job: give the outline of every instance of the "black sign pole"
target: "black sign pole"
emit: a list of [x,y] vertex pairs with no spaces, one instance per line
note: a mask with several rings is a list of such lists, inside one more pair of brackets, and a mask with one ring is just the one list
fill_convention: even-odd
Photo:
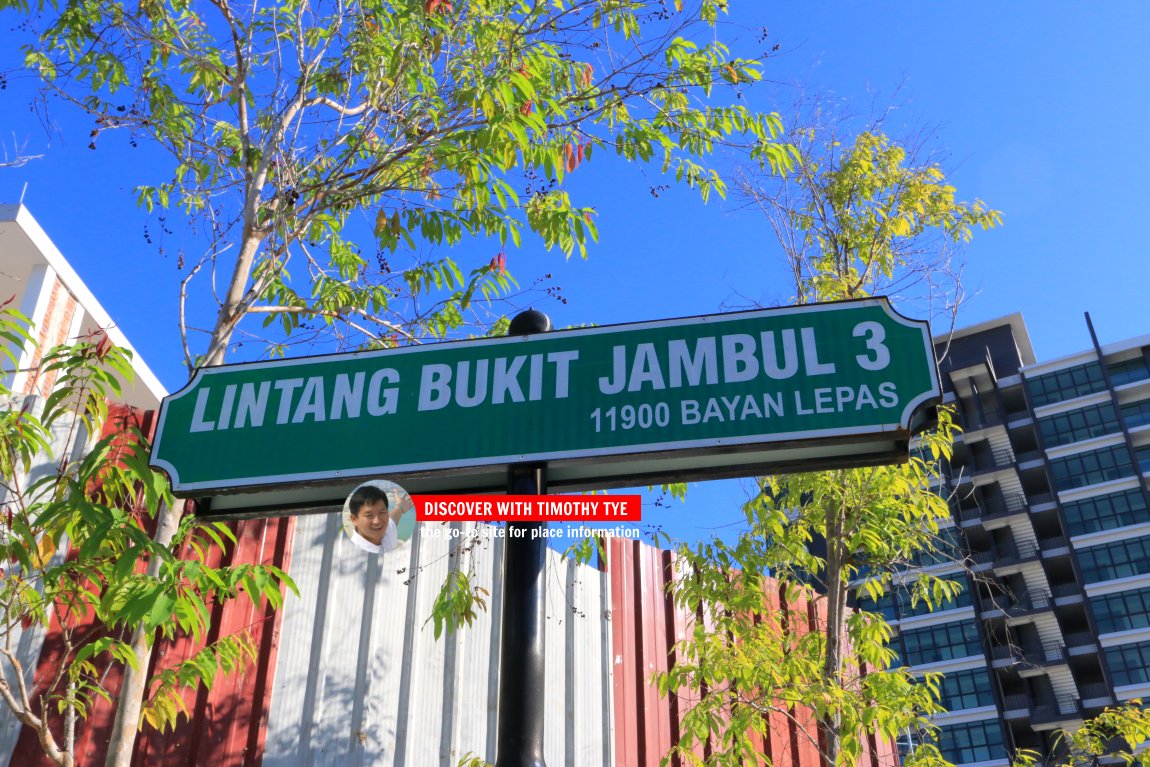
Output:
[[[545,645],[545,601],[546,522],[509,522],[506,527],[497,720],[496,767],[544,767]],[[524,495],[541,495],[546,493],[545,464],[522,464],[508,468],[508,493]],[[551,329],[550,319],[541,312],[529,310],[516,316],[511,322],[508,335],[522,335],[545,332]]]

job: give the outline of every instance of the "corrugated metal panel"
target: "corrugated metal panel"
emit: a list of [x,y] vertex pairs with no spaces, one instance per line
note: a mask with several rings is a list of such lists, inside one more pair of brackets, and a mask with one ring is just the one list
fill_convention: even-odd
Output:
[[[796,706],[793,710],[793,717],[790,721],[792,747],[796,750],[795,764],[801,766],[817,764],[820,760],[819,748],[821,740],[814,711],[808,706]],[[795,636],[800,637],[808,633],[811,619],[808,605],[802,599],[786,600],[786,594],[782,594],[780,600],[784,607],[784,628]]]
[[[45,634],[35,671],[33,683],[29,688],[32,698],[51,688],[64,651],[63,632],[58,611],[53,614],[48,630]],[[82,721],[77,728],[75,752],[81,759],[88,760],[94,756],[101,742],[106,742],[112,719],[108,707],[98,704],[88,719]],[[35,731],[28,727],[22,727],[9,763],[14,767],[49,767],[53,763],[44,756]],[[120,674],[109,674],[106,687],[113,696],[119,691]],[[68,620],[69,625],[82,634],[92,626],[91,620]],[[61,742],[61,733],[58,727],[53,729],[57,742]]]
[[[213,635],[247,627],[259,647],[259,661],[245,673],[186,697],[191,717],[170,734],[145,733],[137,744],[133,764],[155,767],[262,765],[269,767],[455,765],[468,751],[494,761],[503,542],[496,528],[471,524],[419,525],[410,543],[376,558],[357,550],[342,532],[339,515],[241,522],[234,551],[218,554],[220,563],[270,562],[288,568],[300,589],[279,612],[235,602],[214,611]],[[689,690],[662,700],[650,678],[673,662],[673,648],[698,617],[672,603],[665,589],[676,565],[671,555],[631,540],[608,540],[604,572],[573,564],[551,551],[548,559],[546,759],[549,767],[568,765],[656,766],[679,736],[680,716],[692,704]],[[488,605],[472,626],[436,640],[428,617],[446,574],[459,567],[472,573],[472,584],[486,590]],[[810,711],[799,712],[809,731],[802,732],[783,714],[771,713],[771,733],[762,745],[777,767],[820,767]],[[99,703],[81,731],[80,767],[102,764],[113,708]],[[764,618],[783,631],[805,631],[816,616],[804,602],[782,610],[778,592],[770,595],[777,609]],[[200,648],[184,640],[163,645],[155,661],[164,665],[185,658]],[[44,763],[28,730],[10,764],[25,767]],[[870,743],[869,767],[886,767],[897,762],[891,743]],[[36,673],[45,685],[54,667],[51,631]],[[7,719],[0,728],[0,747],[15,737]],[[30,655],[40,640],[34,631],[21,637]],[[118,688],[119,675],[109,674],[109,689]]]
[[[768,736],[765,750],[776,767],[793,767],[794,763],[792,748],[792,722],[782,712],[772,710],[768,715]],[[768,615],[760,617],[763,621],[769,623],[773,632],[783,637],[784,627],[782,604],[782,596],[779,589],[770,589],[767,594],[767,603],[770,611]]]
[[[0,636],[0,640],[7,649],[11,650],[25,671],[24,682],[30,690],[36,689],[39,670],[37,665],[48,631],[39,626],[27,627],[17,624],[3,629],[6,635]],[[71,422],[61,421],[50,432],[52,442],[50,451],[36,456],[27,475],[15,478],[15,484],[26,487],[56,469],[56,456],[69,454],[75,447],[70,441],[76,441]],[[0,764],[7,764],[19,741],[23,726],[9,711],[7,706],[0,704]],[[37,416],[41,414],[44,400],[33,398],[29,400],[12,400],[10,407],[30,407]],[[0,673],[5,674],[15,689],[15,677],[10,665],[5,661],[0,660]],[[61,558],[67,554],[66,545],[62,545],[56,556]],[[7,513],[5,506],[0,503],[0,513]],[[6,492],[0,489],[0,498],[5,498]]]
[[[33,700],[52,685],[64,648],[63,621],[81,636],[94,629],[92,616],[77,615],[71,612],[63,616],[54,610],[47,630],[36,627],[17,632],[12,638],[19,651],[19,657],[27,672],[26,681]],[[25,767],[50,764],[43,751],[33,730],[20,724],[4,706],[1,726],[0,755],[2,762]],[[80,722],[77,728],[75,752],[82,760],[102,755],[112,723],[113,709],[102,701],[97,700],[88,718]],[[154,413],[109,402],[109,414],[100,437],[122,432],[127,422],[149,435],[154,427]],[[81,448],[68,443],[64,435],[72,434],[71,424],[63,423],[54,428],[52,454],[38,456],[28,477],[42,476],[57,470],[55,457]],[[118,693],[121,676],[116,668],[109,666],[104,676],[105,688],[113,696]],[[70,555],[64,543],[58,556]],[[60,733],[58,729],[54,733],[60,743]]]
[[[187,691],[183,696],[190,716],[166,734],[147,728],[136,742],[132,764],[141,766],[190,767],[197,765],[259,765],[263,747],[263,737],[268,715],[268,673],[274,666],[279,637],[277,612],[265,603],[255,606],[245,599],[238,599],[214,608],[208,642],[241,631],[249,631],[258,650],[256,660],[241,674],[222,675],[210,690]],[[214,567],[244,563],[281,564],[289,557],[294,521],[290,518],[246,521],[232,526],[238,541],[225,552],[215,552]],[[153,657],[152,671],[185,660],[204,646],[187,637],[176,641],[161,643]]]
[[[278,616],[267,604],[255,608],[243,599],[215,609],[209,641],[242,628],[250,631],[258,649],[257,659],[244,674],[223,677],[212,690],[188,691],[183,697],[191,717],[166,734],[147,729],[138,740],[133,754],[133,765],[188,767],[195,765],[257,765],[264,745],[262,741],[267,714],[268,671],[274,667]],[[290,555],[293,519],[251,520],[233,526],[238,542],[226,552],[215,551],[212,565],[262,562],[283,565]],[[103,765],[114,714],[114,704],[99,699],[77,729],[76,754],[80,765]],[[62,628],[56,616],[40,647],[29,647],[28,653],[37,659],[35,689],[45,689],[51,682],[61,651]],[[32,729],[14,726],[9,717],[2,717],[5,731],[18,730],[14,750],[0,752],[14,766],[49,765]],[[172,642],[160,641],[153,657],[152,672],[189,657],[204,646],[186,637]],[[104,435],[121,428],[126,417],[148,435],[154,427],[154,415],[113,404]],[[119,666],[109,666],[102,682],[114,700],[123,679]],[[87,622],[69,619],[74,628]],[[35,632],[28,632],[22,640],[35,638]]]
[[[616,764],[627,767],[652,767],[658,764],[679,736],[680,709],[690,706],[690,693],[682,690],[680,695],[661,698],[652,680],[655,673],[666,670],[673,656],[674,643],[683,636],[694,617],[673,604],[666,587],[673,577],[671,554],[631,540],[613,539],[608,542],[608,565],[612,590],[612,624],[616,648],[614,663],[615,720],[620,742]],[[704,755],[701,745],[696,753]]]
[[[503,542],[494,528],[471,524],[419,525],[410,543],[376,558],[357,550],[342,532],[339,516],[299,518],[291,572],[302,592],[285,607],[264,759],[264,767],[310,767],[314,765],[369,765],[415,767],[455,763],[469,752],[494,761],[499,626],[501,617],[501,567]],[[608,598],[604,575],[589,567],[573,567],[552,551],[548,559],[546,759],[549,767],[612,763],[608,670],[610,650],[602,624]],[[436,641],[429,618],[444,577],[455,568],[472,571],[472,584],[488,591],[488,607],[470,627]]]
[[[665,670],[674,657],[674,643],[685,636],[698,617],[673,604],[667,596],[666,586],[674,576],[676,564],[669,552],[657,550],[636,541],[612,540],[607,547],[612,606],[612,628],[616,649],[613,664],[614,712],[618,743],[616,765],[623,767],[650,767],[657,764],[681,736],[679,716],[691,706],[691,693],[684,691],[668,699],[659,699],[652,674]],[[813,710],[799,707],[790,718],[781,712],[769,713],[768,738],[755,740],[776,767],[821,767],[818,730]],[[825,602],[787,601],[776,584],[766,595],[772,610],[757,619],[774,626],[780,636],[800,636],[825,621]],[[873,767],[890,767],[898,763],[892,743],[870,739],[864,763]],[[703,758],[708,744],[697,745],[695,754]]]
[[[27,629],[17,625],[10,628],[10,636],[4,639],[6,646],[9,646],[25,670],[24,681],[30,690],[35,688],[34,676],[37,669],[36,663],[44,641],[45,631],[37,626]],[[0,764],[8,764],[24,726],[4,705],[0,704]],[[6,662],[0,662],[0,672],[5,674],[13,688],[16,688],[15,676]]]

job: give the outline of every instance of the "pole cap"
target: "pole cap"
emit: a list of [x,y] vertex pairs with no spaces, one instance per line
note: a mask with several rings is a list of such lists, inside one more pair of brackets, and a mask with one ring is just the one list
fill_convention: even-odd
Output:
[[512,318],[508,330],[508,336],[526,335],[547,332],[553,328],[550,318],[544,313],[534,309],[528,309]]

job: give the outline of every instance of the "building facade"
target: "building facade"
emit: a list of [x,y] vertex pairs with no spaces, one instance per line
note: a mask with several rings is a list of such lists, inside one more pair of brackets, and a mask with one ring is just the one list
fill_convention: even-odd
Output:
[[132,352],[134,379],[124,384],[120,399],[123,404],[142,410],[155,410],[168,391],[135,351],[123,333],[27,209],[20,204],[0,204],[0,304],[18,310],[31,321],[37,343],[12,350],[18,358],[16,368],[0,370],[6,387],[17,397],[45,397],[52,391],[55,381],[54,372],[40,370],[40,355],[54,346],[103,333],[117,346]]
[[945,474],[954,520],[940,535],[950,552],[914,563],[921,569],[904,573],[904,582],[922,571],[962,582],[965,588],[953,601],[930,613],[924,604],[912,605],[906,589],[896,587],[871,609],[881,609],[896,629],[894,644],[902,661],[917,673],[943,672],[942,703],[950,713],[937,718],[943,755],[959,765],[1005,765],[1016,748],[1051,754],[1058,729],[1071,728],[1106,707],[1150,694],[1150,382],[1150,335],[1101,346],[1090,326],[1093,348],[1051,362],[1037,362],[1020,314],[966,328],[937,343],[945,401],[954,407],[963,430]]

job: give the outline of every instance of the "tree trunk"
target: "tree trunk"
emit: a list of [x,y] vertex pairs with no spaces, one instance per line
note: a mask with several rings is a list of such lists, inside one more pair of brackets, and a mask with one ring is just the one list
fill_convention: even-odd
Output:
[[204,367],[218,366],[224,363],[229,342],[235,328],[243,314],[243,301],[248,288],[248,282],[262,238],[256,229],[254,223],[255,214],[253,209],[250,216],[245,208],[244,231],[232,278],[219,312],[203,362]]
[[[846,586],[841,582],[845,555],[842,545],[842,525],[838,508],[827,508],[826,517],[826,545],[825,580],[827,592],[827,613],[826,624],[823,628],[825,640],[825,651],[823,667],[823,683],[829,687],[842,684],[843,649],[842,644]],[[841,750],[842,718],[836,707],[831,707],[827,714],[821,717],[820,726],[824,738],[823,763],[825,767],[835,767]]]
[[[141,717],[144,695],[146,691],[151,654],[147,635],[142,627],[137,627],[132,634],[131,649],[137,660],[137,668],[124,665],[124,679],[118,698],[118,704],[104,767],[130,767],[133,748]],[[165,504],[157,512],[157,525],[154,540],[163,547],[169,547],[179,527],[181,513]],[[152,559],[147,566],[147,575],[154,577],[159,573],[160,563],[158,559]]]
[[[244,226],[239,256],[213,331],[203,365],[208,367],[223,364],[231,336],[242,314],[241,307],[256,255],[263,237],[255,225],[259,185],[249,184],[244,213]],[[138,627],[132,634],[131,649],[137,660],[137,669],[125,665],[125,677],[118,699],[117,711],[104,767],[130,767],[133,748],[139,726],[148,677],[151,654],[146,633]],[[179,526],[181,513],[162,505],[157,514],[157,528],[153,540],[165,548],[169,546]],[[159,561],[151,561],[148,566],[148,575],[158,575]]]

